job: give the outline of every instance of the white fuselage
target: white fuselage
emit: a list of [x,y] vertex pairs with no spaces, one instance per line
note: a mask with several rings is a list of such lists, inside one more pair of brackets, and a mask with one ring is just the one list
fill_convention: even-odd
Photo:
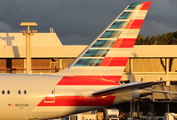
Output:
[[104,85],[106,86],[98,85],[56,85],[62,78],[61,76],[47,75],[25,75],[9,74],[7,75],[1,75],[0,86],[0,120],[13,120],[42,119],[55,118],[72,114],[100,108],[107,106],[115,105],[132,99],[132,91],[128,90],[124,91],[119,94],[115,94],[110,96],[92,97],[83,96],[87,93],[92,92],[111,87],[114,85]]

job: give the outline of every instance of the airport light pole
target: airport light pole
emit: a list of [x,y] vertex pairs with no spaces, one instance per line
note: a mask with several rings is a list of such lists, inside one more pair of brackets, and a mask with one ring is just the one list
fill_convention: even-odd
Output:
[[31,70],[31,35],[35,35],[33,34],[39,32],[36,30],[32,30],[31,32],[30,27],[31,26],[38,26],[36,22],[21,22],[20,27],[25,27],[23,26],[27,27],[27,32],[26,30],[22,30],[19,32],[23,33],[24,36],[26,36],[26,74],[29,74]]

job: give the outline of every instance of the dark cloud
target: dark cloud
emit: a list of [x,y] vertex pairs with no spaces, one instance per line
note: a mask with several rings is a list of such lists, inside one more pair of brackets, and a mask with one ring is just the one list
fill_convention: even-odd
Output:
[[[0,32],[18,32],[22,29],[26,29],[19,27],[20,22],[25,21],[36,21],[40,25],[36,28],[31,29],[36,29],[40,32],[49,32],[49,28],[52,26],[63,44],[89,44],[113,21],[125,8],[129,4],[136,2],[142,2],[142,0],[130,0],[132,1],[126,0],[93,0],[0,0]],[[177,2],[174,0],[153,0],[149,11],[141,29],[140,34],[145,35],[143,36],[161,34],[165,32],[175,32],[177,27],[176,20]]]

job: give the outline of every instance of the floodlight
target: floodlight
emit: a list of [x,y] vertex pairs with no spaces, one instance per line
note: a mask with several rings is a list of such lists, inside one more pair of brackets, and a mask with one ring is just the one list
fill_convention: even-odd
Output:
[[32,30],[31,32],[30,27],[31,26],[38,26],[36,22],[21,22],[20,27],[25,27],[23,26],[27,27],[27,30],[22,30],[19,32],[24,33],[22,34],[26,36],[26,73],[29,74],[31,70],[31,35],[35,35],[33,34],[37,32],[37,30]]
[[36,22],[21,22],[20,26],[38,26]]

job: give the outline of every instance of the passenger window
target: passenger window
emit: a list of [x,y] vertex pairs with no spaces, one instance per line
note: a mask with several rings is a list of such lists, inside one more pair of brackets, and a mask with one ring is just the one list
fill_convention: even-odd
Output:
[[10,94],[10,91],[8,89],[7,94]]
[[18,94],[21,94],[21,91],[19,89]]
[[2,94],[5,94],[5,91],[3,89]]
[[28,91],[24,90],[24,94],[28,93],[26,92]]

